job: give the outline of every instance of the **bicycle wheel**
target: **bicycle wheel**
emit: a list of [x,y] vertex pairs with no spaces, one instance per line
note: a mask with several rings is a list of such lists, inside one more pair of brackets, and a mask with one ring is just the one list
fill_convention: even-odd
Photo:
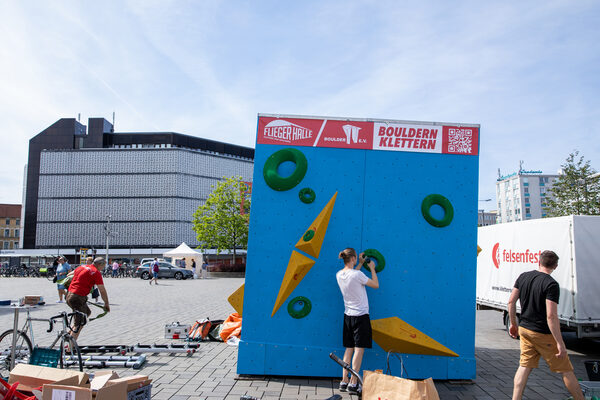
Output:
[[[7,377],[10,371],[11,363],[11,353],[13,342],[13,330],[11,329],[4,332],[0,335],[0,375]],[[31,342],[26,333],[17,330],[17,334],[15,350],[15,365],[19,363],[29,363],[33,348]]]
[[[67,369],[73,368],[76,369],[78,368],[80,372],[83,372],[83,363],[81,353],[76,341],[73,337],[68,334],[64,334],[61,338],[61,356],[59,362],[60,368]],[[68,343],[68,349],[65,348]]]

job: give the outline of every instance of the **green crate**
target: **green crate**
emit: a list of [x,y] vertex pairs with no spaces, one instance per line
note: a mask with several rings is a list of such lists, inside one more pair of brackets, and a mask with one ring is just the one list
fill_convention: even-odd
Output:
[[57,368],[61,353],[60,350],[56,349],[40,348],[37,347],[33,349],[30,359],[30,364],[48,367]]

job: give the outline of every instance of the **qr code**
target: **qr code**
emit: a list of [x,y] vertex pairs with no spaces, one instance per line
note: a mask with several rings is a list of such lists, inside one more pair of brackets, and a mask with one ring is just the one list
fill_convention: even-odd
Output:
[[449,137],[448,152],[457,153],[465,153],[470,154],[472,151],[472,145],[473,133],[471,129],[449,128]]

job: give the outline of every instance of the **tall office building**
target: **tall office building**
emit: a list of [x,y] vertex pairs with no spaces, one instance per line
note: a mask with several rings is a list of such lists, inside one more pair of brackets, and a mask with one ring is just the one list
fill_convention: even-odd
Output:
[[30,140],[29,159],[25,195],[24,248],[104,248],[108,236],[111,248],[161,248],[175,247],[185,241],[191,246],[199,245],[192,229],[192,214],[206,199],[216,184],[225,177],[238,176],[249,183],[252,179],[254,149],[170,132],[115,133],[109,122],[101,118],[90,118],[87,127],[72,119],[61,119]]
[[540,171],[526,171],[523,170],[506,176],[499,176],[496,184],[497,204],[498,207],[497,222],[500,223],[527,220],[545,217],[547,210],[547,202],[551,195],[550,190],[559,175],[554,175],[544,174]]

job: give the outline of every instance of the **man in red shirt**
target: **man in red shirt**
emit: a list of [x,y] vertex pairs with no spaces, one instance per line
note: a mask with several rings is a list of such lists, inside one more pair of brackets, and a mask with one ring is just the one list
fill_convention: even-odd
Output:
[[[102,258],[98,256],[91,265],[83,265],[75,269],[72,281],[69,286],[66,298],[66,303],[74,310],[84,313],[88,316],[92,313],[87,304],[87,296],[91,291],[94,285],[96,285],[104,302],[104,310],[110,312],[109,302],[106,290],[104,286],[101,271],[106,267],[106,261]],[[77,339],[82,329],[80,316],[75,315],[75,323],[80,329],[76,332],[71,332],[72,336]]]

